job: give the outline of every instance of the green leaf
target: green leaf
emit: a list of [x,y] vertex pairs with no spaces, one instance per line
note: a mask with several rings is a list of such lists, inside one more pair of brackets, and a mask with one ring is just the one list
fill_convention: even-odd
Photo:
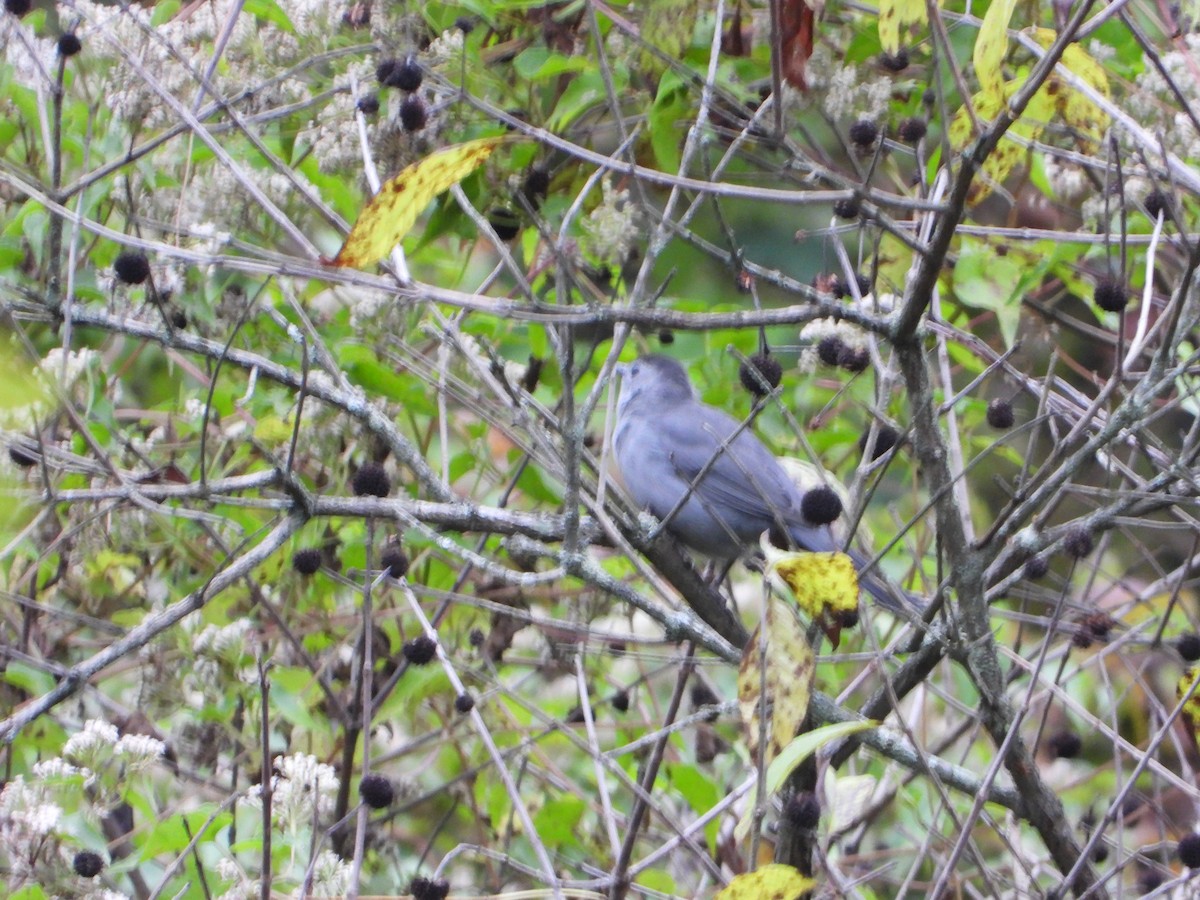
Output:
[[666,172],[677,172],[681,164],[681,146],[684,132],[679,123],[687,117],[690,107],[685,86],[679,77],[672,70],[662,76],[654,103],[647,121],[651,142],[658,168]]
[[602,77],[597,70],[585,70],[572,80],[560,97],[546,126],[550,131],[560,132],[604,96],[604,87]]
[[[669,784],[681,794],[695,813],[702,815],[714,808],[721,798],[721,792],[712,778],[696,767],[691,765],[682,764],[669,766],[668,771]],[[709,850],[715,852],[720,823],[720,818],[715,818],[705,827],[705,836],[708,843]]]
[[546,46],[536,45],[528,48],[515,58],[512,65],[519,76],[528,81],[552,78],[565,73],[584,71],[592,64],[584,57],[569,57],[550,51]]
[[575,829],[582,817],[585,807],[583,800],[575,796],[566,796],[550,800],[533,816],[535,831],[547,846],[555,849],[566,844],[577,843]]
[[[217,807],[210,803],[182,814],[156,820],[153,828],[148,829],[142,848],[142,857],[148,859],[161,855],[177,855],[185,848],[192,838],[199,833]],[[228,812],[220,812],[205,833],[212,834],[226,827],[232,822],[233,816]],[[191,837],[187,832],[189,827],[191,831]]]
[[417,404],[420,410],[429,409],[425,387],[415,378],[406,378],[399,375],[388,365],[380,361],[372,349],[358,344],[347,344],[338,349],[338,357],[343,369],[353,383],[361,387],[370,395],[383,397],[404,404]]
[[31,694],[40,695],[48,692],[55,687],[55,679],[50,673],[33,667],[25,663],[13,660],[8,662],[5,670],[0,675],[6,682],[23,689]]
[[296,28],[284,10],[273,0],[246,0],[244,7],[244,12],[271,23],[288,33],[295,33]]
[[788,777],[800,763],[829,743],[878,726],[879,722],[855,720],[828,725],[797,736],[784,748],[768,768],[765,781],[768,794],[773,795],[778,792]]
[[993,311],[996,315],[1005,344],[1010,347],[1015,339],[1021,308],[1021,294],[1019,290],[1024,271],[1019,260],[1006,256],[1000,256],[988,245],[981,242],[970,242],[960,254],[953,273],[955,294],[961,303],[973,308]]

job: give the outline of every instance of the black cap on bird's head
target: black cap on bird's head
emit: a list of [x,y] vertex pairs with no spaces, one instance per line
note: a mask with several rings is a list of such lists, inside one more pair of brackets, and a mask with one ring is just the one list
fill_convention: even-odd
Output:
[[670,404],[686,402],[694,399],[694,390],[685,370],[679,362],[666,356],[653,354],[640,357],[635,361],[618,365],[616,371],[621,377],[621,386],[618,404],[618,415],[633,403]]

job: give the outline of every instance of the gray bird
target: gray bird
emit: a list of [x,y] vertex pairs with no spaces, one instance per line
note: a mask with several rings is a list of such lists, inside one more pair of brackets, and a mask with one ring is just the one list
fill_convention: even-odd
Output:
[[[671,516],[665,527],[680,542],[714,561],[733,562],[748,545],[756,545],[762,533],[776,525],[783,526],[798,549],[822,552],[842,549],[828,525],[808,522],[801,511],[802,493],[771,453],[750,429],[721,411],[698,401],[684,368],[675,360],[655,354],[617,367],[621,379],[614,439],[616,461],[626,488],[634,502],[660,519]],[[897,595],[917,610],[921,602],[900,590],[894,591],[873,576],[861,577],[860,583],[881,605],[896,611],[902,607]],[[851,551],[856,567],[861,569],[866,561]]]

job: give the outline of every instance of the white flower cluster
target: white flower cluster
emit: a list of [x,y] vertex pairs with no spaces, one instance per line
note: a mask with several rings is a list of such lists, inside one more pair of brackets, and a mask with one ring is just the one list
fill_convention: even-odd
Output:
[[185,690],[198,692],[204,700],[211,701],[223,698],[228,690],[229,679],[233,677],[242,682],[253,681],[255,668],[247,661],[250,649],[246,639],[253,625],[246,619],[238,619],[223,627],[210,624],[193,637],[191,648],[196,660],[186,676]]
[[630,201],[628,190],[612,188],[611,179],[605,177],[602,183],[602,202],[582,221],[584,249],[602,263],[617,266],[624,263],[639,236],[638,224],[639,216],[637,209]]
[[[821,318],[809,322],[800,330],[799,337],[801,342],[805,347],[797,363],[803,371],[812,371],[817,365],[817,345],[826,338],[836,338],[843,345],[853,351],[867,350],[869,346],[869,336],[863,329],[848,321],[829,318]],[[875,315],[890,313],[895,306],[896,298],[894,294],[884,293],[879,295],[866,294],[854,305],[864,312]]]
[[[272,797],[271,804],[272,819],[275,825],[285,831],[294,832],[327,818],[333,811],[339,784],[336,772],[331,766],[319,762],[314,756],[300,753],[276,758],[275,767],[279,774],[272,777],[271,784]],[[261,805],[262,791],[260,784],[247,796],[250,804]]]
[[150,736],[135,734],[120,736],[114,725],[94,718],[86,723],[84,729],[71,737],[64,746],[62,756],[67,763],[78,768],[88,786],[99,789],[101,795],[116,796],[117,786],[127,778],[145,771],[163,756],[165,749],[163,742]]
[[29,432],[36,427],[37,423],[48,417],[55,403],[53,387],[67,393],[83,376],[88,373],[99,358],[99,353],[90,349],[65,351],[61,348],[52,348],[43,359],[38,362],[34,374],[37,381],[44,389],[26,391],[23,405],[0,407],[0,427]]
[[[1148,65],[1135,81],[1135,90],[1128,99],[1127,110],[1147,131],[1164,136],[1167,149],[1185,159],[1200,160],[1200,136],[1190,118],[1181,110],[1178,99],[1156,67]],[[1166,74],[1182,94],[1185,101],[1194,109],[1200,104],[1200,83],[1195,74],[1200,61],[1200,33],[1190,33],[1183,36],[1184,49],[1163,54],[1161,61]]]
[[17,775],[0,791],[0,871],[5,871],[7,887],[13,888],[26,880],[41,886],[48,897],[68,896],[82,900],[128,900],[127,896],[93,883],[84,886],[72,866],[77,851],[93,838],[99,816],[108,810],[120,794],[119,785],[130,773],[143,770],[163,755],[163,742],[144,735],[119,735],[118,730],[108,722],[93,718],[63,744],[62,755],[35,763],[29,776]]
[[865,118],[874,121],[881,121],[886,115],[892,91],[892,81],[885,76],[863,77],[856,65],[842,65],[835,61],[831,50],[822,43],[816,47],[806,66],[806,75],[811,90],[824,92],[824,109],[829,116],[836,121]]

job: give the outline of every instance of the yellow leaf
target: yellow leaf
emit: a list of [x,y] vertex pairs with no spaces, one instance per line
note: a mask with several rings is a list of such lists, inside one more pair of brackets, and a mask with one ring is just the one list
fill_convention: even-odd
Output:
[[443,149],[407,167],[383,185],[362,211],[341,249],[331,264],[337,266],[366,267],[383,259],[405,236],[420,214],[435,197],[470,174],[485,161],[503,138],[493,137],[471,141]]
[[837,552],[795,552],[781,554],[771,562],[772,570],[779,575],[792,591],[800,608],[813,619],[819,619],[826,615],[856,611],[858,604],[858,581],[853,562],[848,555]]
[[[1010,135],[1032,141],[1038,138],[1046,123],[1054,117],[1059,83],[1049,82],[1038,91],[1027,105],[1021,118],[1012,125],[983,163],[979,177],[972,185],[967,198],[969,204],[976,204],[984,199],[1011,174],[1027,153],[1027,146],[1012,139]],[[1021,85],[1021,79],[1016,79],[1001,86],[999,92],[981,91],[972,98],[970,106],[981,123],[987,124],[996,118],[1006,106],[1007,100]],[[958,109],[947,132],[952,148],[957,151],[964,151],[974,137],[973,125],[967,106]]]
[[983,20],[973,51],[973,63],[976,75],[984,92],[1000,93],[1003,85],[1002,64],[1008,45],[1007,30],[1016,5],[1016,0],[992,0]]
[[1183,703],[1182,716],[1195,743],[1200,747],[1200,691],[1193,688],[1200,676],[1200,670],[1188,667],[1184,672],[1177,685],[1177,700]]
[[878,28],[882,49],[889,54],[895,54],[901,46],[900,36],[903,30],[914,25],[923,25],[926,21],[926,9],[924,0],[880,0]]
[[794,900],[802,894],[812,891],[816,886],[816,881],[803,875],[794,867],[782,864],[772,863],[752,872],[736,876],[729,885],[714,895],[713,900]]
[[[815,657],[795,614],[784,602],[772,594],[768,601],[764,620],[749,641],[744,652],[738,679],[739,708],[751,757],[757,761],[762,731],[761,712],[764,708],[770,711],[769,737],[765,753],[765,765],[769,766],[782,749],[790,743],[803,723],[808,708],[815,669]],[[766,693],[765,705],[763,701],[764,688]],[[762,636],[765,629],[765,648]]]

